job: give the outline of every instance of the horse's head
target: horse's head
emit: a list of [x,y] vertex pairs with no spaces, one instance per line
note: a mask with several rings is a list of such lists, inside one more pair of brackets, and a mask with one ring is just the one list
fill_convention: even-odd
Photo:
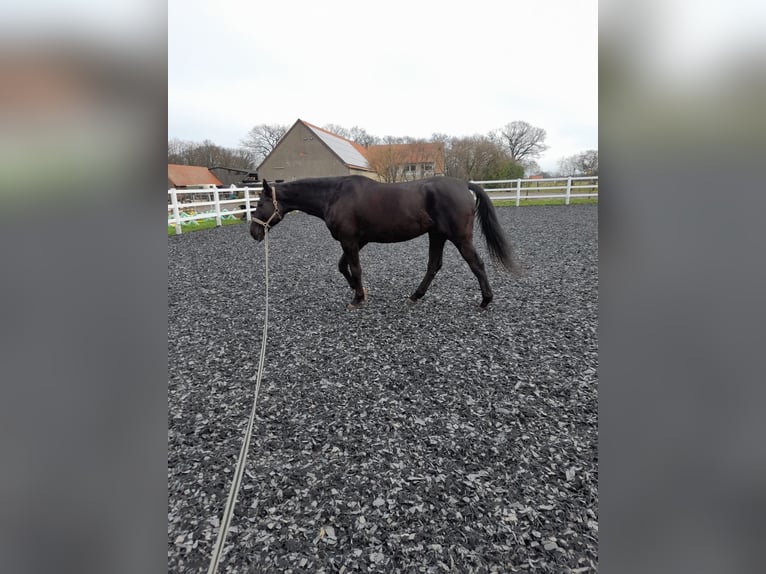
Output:
[[264,239],[266,227],[272,228],[278,224],[282,219],[283,214],[276,198],[276,190],[271,188],[265,179],[263,182],[263,187],[256,208],[251,217],[250,234],[256,241],[260,241]]

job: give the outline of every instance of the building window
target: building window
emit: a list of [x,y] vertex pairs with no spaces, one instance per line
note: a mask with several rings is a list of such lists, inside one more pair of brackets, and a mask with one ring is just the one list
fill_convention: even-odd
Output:
[[435,168],[434,163],[424,163],[423,166],[423,176],[425,177],[429,177],[435,175]]
[[417,164],[406,164],[404,167],[404,173],[405,179],[412,180],[417,178]]

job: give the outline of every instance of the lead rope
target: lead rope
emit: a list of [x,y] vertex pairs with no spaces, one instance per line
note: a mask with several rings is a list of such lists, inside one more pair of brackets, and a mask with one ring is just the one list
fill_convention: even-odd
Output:
[[268,299],[269,287],[269,227],[265,224],[265,289],[266,289],[264,322],[261,348],[252,409],[239,456],[224,512],[221,519],[217,539],[207,574],[215,574],[223,552],[223,548],[233,515],[237,497],[244,471],[255,419],[256,409],[263,372],[267,339],[269,303]]

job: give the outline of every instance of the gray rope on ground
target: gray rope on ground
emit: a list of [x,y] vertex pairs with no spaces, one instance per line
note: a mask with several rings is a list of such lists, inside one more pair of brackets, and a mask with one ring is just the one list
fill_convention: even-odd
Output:
[[237,463],[233,479],[224,511],[221,520],[217,538],[207,574],[214,574],[217,570],[222,555],[225,541],[232,519],[238,493],[244,472],[254,424],[257,405],[265,360],[265,355],[267,340],[269,303],[268,299],[269,289],[269,227],[265,224],[265,292],[266,290],[264,321],[260,354],[252,409]]

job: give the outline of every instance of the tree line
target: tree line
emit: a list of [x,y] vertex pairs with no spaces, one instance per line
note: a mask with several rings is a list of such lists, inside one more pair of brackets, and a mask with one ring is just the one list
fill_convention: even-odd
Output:
[[[443,145],[445,157],[445,174],[462,179],[479,180],[510,179],[522,178],[526,174],[547,177],[554,175],[541,170],[536,160],[548,147],[545,143],[546,131],[523,121],[514,121],[497,130],[481,135],[457,137],[436,133],[427,139],[387,136],[381,138],[370,134],[362,128],[355,126],[349,129],[335,124],[326,124],[323,129],[355,142],[366,148],[375,145],[398,144],[439,143]],[[241,148],[223,148],[206,139],[202,144],[174,139],[168,140],[168,162],[187,165],[218,166],[254,170],[276,146],[289,129],[288,125],[270,124],[261,124],[253,127],[241,142]],[[598,150],[590,150],[559,160],[559,175],[598,175]],[[371,167],[383,177],[398,160],[390,153],[379,152],[370,159]]]
[[200,143],[173,138],[168,140],[168,164],[203,166],[208,168],[219,166],[249,170],[253,170],[258,162],[252,151],[244,147],[240,148],[227,148],[219,146],[207,139]]

